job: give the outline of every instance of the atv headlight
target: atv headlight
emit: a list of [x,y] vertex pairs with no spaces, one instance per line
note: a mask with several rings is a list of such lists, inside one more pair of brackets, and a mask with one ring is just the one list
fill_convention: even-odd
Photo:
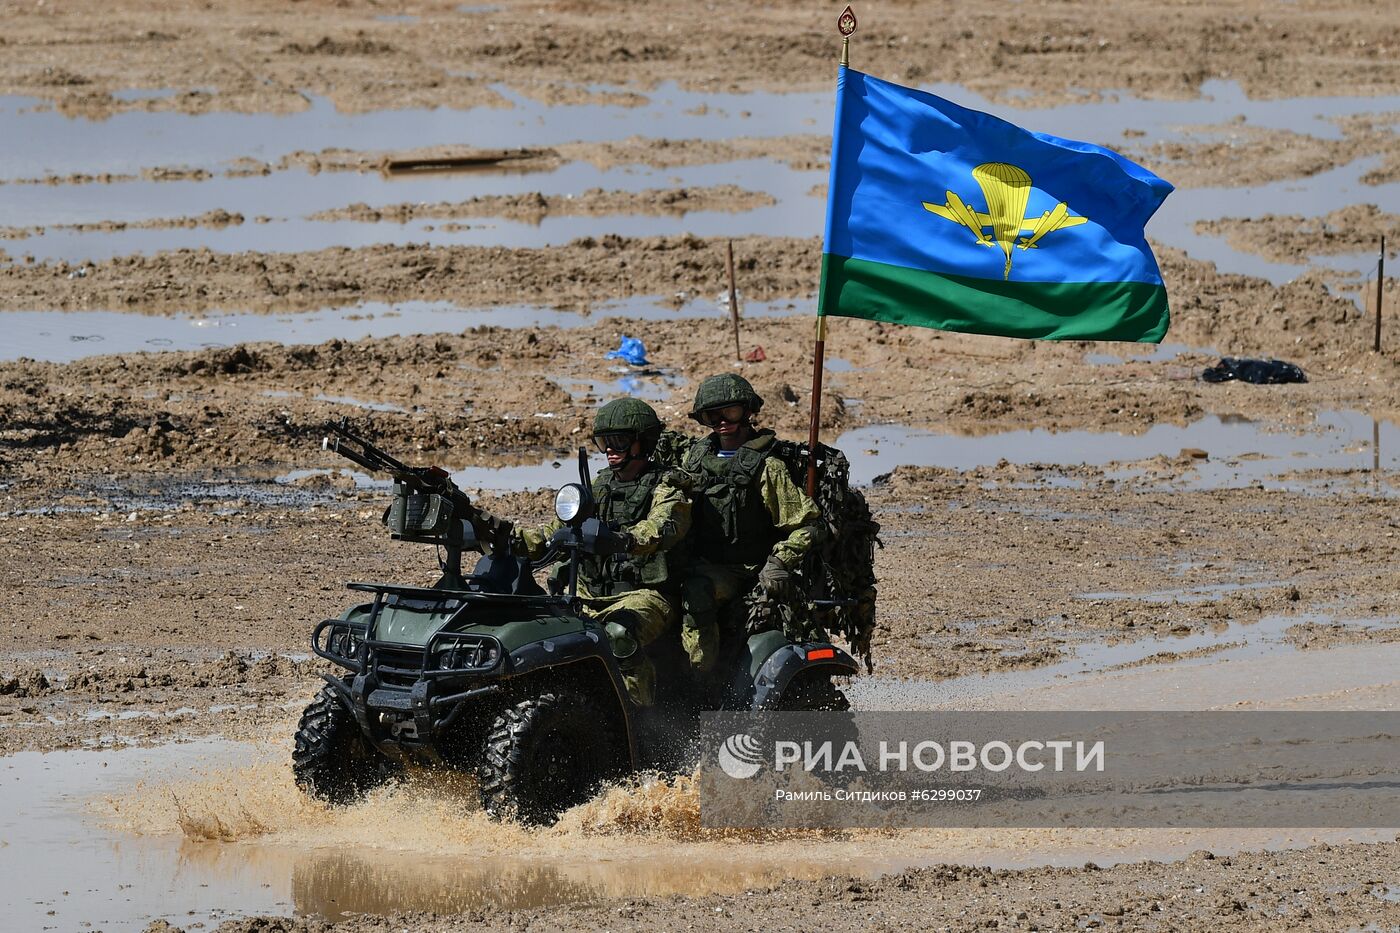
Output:
[[584,500],[584,492],[581,486],[577,484],[567,484],[558,490],[555,501],[555,510],[557,518],[561,521],[567,523],[572,521],[581,513]]
[[349,660],[356,660],[359,652],[360,642],[349,630],[339,630],[332,633],[329,640],[328,649],[331,653]]

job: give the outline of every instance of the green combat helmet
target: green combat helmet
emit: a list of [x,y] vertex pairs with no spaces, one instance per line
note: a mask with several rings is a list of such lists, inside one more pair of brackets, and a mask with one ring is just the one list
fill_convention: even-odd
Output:
[[599,408],[595,415],[592,434],[594,438],[616,434],[632,434],[642,441],[643,454],[649,455],[654,448],[662,431],[663,425],[654,409],[647,403],[639,399],[627,397],[610,401]]
[[688,416],[699,422],[701,412],[708,409],[717,408],[735,404],[742,404],[746,406],[750,414],[757,413],[763,405],[763,400],[756,392],[748,381],[737,374],[727,373],[708,377],[699,385],[693,407]]

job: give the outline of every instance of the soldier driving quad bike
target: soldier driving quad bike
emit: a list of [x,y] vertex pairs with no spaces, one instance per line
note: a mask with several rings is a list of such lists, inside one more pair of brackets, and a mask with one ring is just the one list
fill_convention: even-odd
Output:
[[[367,599],[314,627],[312,651],[339,667],[300,718],[293,758],[294,777],[303,791],[333,804],[353,802],[409,765],[452,768],[476,775],[483,808],[494,816],[544,824],[591,795],[604,782],[634,770],[675,765],[676,740],[694,732],[695,714],[706,708],[769,710],[845,707],[831,679],[857,673],[857,661],[831,641],[827,631],[843,635],[868,666],[874,603],[873,575],[829,570],[856,549],[870,568],[877,529],[857,492],[847,490],[845,458],[825,446],[818,448],[819,467],[830,481],[833,533],[808,555],[798,582],[809,596],[768,612],[769,623],[731,640],[720,667],[703,680],[695,679],[669,619],[641,618],[654,603],[633,593],[670,591],[681,576],[681,552],[667,549],[688,516],[671,500],[676,477],[663,466],[683,458],[690,440],[654,427],[638,407],[626,404],[607,413],[632,422],[624,431],[598,413],[603,448],[634,439],[595,484],[589,480],[586,452],[579,450],[579,480],[555,493],[555,522],[548,529],[524,532],[476,507],[439,467],[408,467],[341,425],[324,444],[366,470],[391,474],[395,487],[385,520],[393,539],[439,547],[441,577],[431,586],[351,582]],[[786,465],[794,472],[806,470],[806,449],[788,445]],[[463,573],[461,554],[469,550],[483,553],[470,573]],[[555,564],[544,588],[534,575]],[[639,468],[630,459],[651,454]]]

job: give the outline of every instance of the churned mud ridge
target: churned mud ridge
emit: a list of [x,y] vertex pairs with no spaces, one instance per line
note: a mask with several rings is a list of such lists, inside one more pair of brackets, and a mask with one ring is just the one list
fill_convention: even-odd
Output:
[[575,142],[556,147],[562,158],[589,162],[601,168],[632,164],[641,164],[662,168],[737,161],[751,159],[773,159],[801,171],[824,171],[828,169],[831,144],[830,135],[811,134],[776,137],[734,137],[723,139],[677,139],[634,137],[619,141],[591,143]]
[[56,224],[49,228],[42,227],[20,228],[0,228],[0,239],[23,239],[33,235],[42,235],[47,229],[83,232],[117,232],[130,229],[164,229],[181,228],[190,229],[202,227],[212,229],[219,229],[242,224],[244,220],[243,214],[216,209],[195,217],[160,218],[141,221],[107,221],[73,224]]
[[[39,480],[58,461],[86,471],[100,464],[116,473],[210,469],[266,464],[288,468],[344,465],[314,449],[331,424],[343,418],[404,455],[452,466],[498,465],[562,455],[586,440],[594,408],[612,392],[593,388],[591,382],[618,379],[605,357],[623,332],[641,338],[651,350],[653,369],[621,367],[621,375],[660,374],[675,386],[669,399],[656,403],[664,418],[678,430],[693,427],[685,418],[695,386],[706,375],[733,367],[728,323],[718,316],[712,321],[654,322],[603,322],[577,329],[478,328],[461,334],[329,342],[318,346],[245,345],[227,349],[89,358],[65,365],[24,361],[0,364],[0,475]],[[745,341],[767,347],[768,358],[746,372],[769,401],[763,421],[796,435],[807,417],[797,387],[810,380],[809,320],[758,320],[745,324]],[[823,424],[836,432],[853,421],[839,394],[825,405]],[[400,411],[369,410],[370,405],[389,406]]]
[[[462,333],[328,342],[318,346],[241,345],[233,348],[86,358],[69,364],[0,362],[0,479],[47,482],[43,477],[102,468],[117,474],[262,466],[285,468],[340,466],[332,458],[307,450],[342,416],[396,450],[452,467],[528,461],[563,455],[585,438],[592,413],[620,374],[660,380],[657,408],[670,425],[689,430],[685,414],[700,379],[735,367],[730,323],[718,312],[710,319],[640,321],[604,319],[576,328],[476,328]],[[1137,433],[1159,423],[1186,424],[1214,411],[1307,429],[1318,411],[1350,408],[1379,414],[1400,409],[1396,352],[1371,353],[1371,324],[1350,303],[1307,275],[1279,288],[1259,279],[1219,275],[1212,267],[1164,250],[1161,256],[1175,306],[1172,339],[1229,355],[1286,357],[1306,369],[1310,383],[1284,387],[1206,384],[1196,377],[1216,357],[1202,350],[1164,363],[1133,361],[1099,367],[1085,361],[1092,351],[1129,354],[1121,344],[1024,342],[841,319],[830,324],[826,351],[851,367],[827,375],[822,427],[828,437],[855,425],[886,422],[973,433],[1035,427]],[[788,436],[804,436],[810,403],[811,320],[797,317],[744,320],[741,349],[763,346],[765,360],[740,367],[768,401],[761,420]],[[653,363],[653,377],[604,359],[623,333],[643,340]],[[707,270],[709,282],[694,286],[705,295],[719,286],[720,248],[666,250]],[[110,263],[77,280],[52,272],[46,282],[72,294],[115,273]],[[743,267],[748,244],[735,244]]]
[[[636,238],[607,235],[581,238],[563,246],[528,249],[456,246],[372,246],[353,250],[337,248],[305,253],[216,253],[203,249],[128,256],[76,267],[64,261],[0,265],[0,308],[122,309],[158,314],[217,308],[277,312],[367,301],[442,300],[468,307],[529,304],[582,311],[623,297],[649,295],[673,296],[677,299],[718,294],[725,280],[725,239],[688,236]],[[1173,305],[1172,341],[1203,348],[1261,344],[1290,345],[1292,353],[1343,350],[1363,345],[1357,305],[1332,293],[1325,275],[1310,272],[1278,288],[1258,278],[1222,274],[1174,249],[1158,248],[1157,254]],[[811,295],[817,284],[821,248],[819,238],[742,237],[734,240],[737,279],[747,299],[765,300]],[[1001,340],[995,355],[1024,353],[1033,345]]]
[[[34,476],[24,461],[50,452],[62,460],[92,458],[124,471],[258,464],[294,464],[334,423],[344,418],[399,449],[441,459],[448,449],[460,460],[470,451],[541,450],[562,441],[556,417],[569,406],[569,393],[541,378],[529,378],[528,352],[515,354],[518,377],[504,381],[500,372],[482,373],[464,364],[460,337],[421,341],[348,344],[336,341],[314,348],[248,347],[165,356],[101,358],[76,364],[79,370],[22,363],[6,373],[0,393],[4,427],[0,460]],[[450,377],[451,387],[404,418],[334,400],[357,390],[412,406],[422,393],[413,380],[424,379],[428,386]],[[527,346],[532,334],[507,331],[489,343],[479,343],[471,359],[486,358],[517,341]],[[49,391],[53,379],[65,383],[70,372],[85,374],[67,390]],[[154,375],[165,387],[153,394],[139,386]],[[306,397],[287,396],[285,386],[301,382]],[[470,402],[486,394],[495,403],[476,408]],[[392,377],[388,386],[378,374],[381,367]],[[562,433],[567,437],[575,425],[572,419]],[[333,396],[325,401],[309,398],[319,394]]]
[[61,176],[53,174],[32,178],[0,179],[0,184],[33,185],[78,185],[99,183],[107,184],[137,181],[206,181],[215,176],[209,170],[184,166],[155,166],[142,169],[139,174],[114,173],[75,173]]
[[[858,931],[935,926],[947,931],[1108,929],[1273,931],[1285,927],[1305,929],[1386,929],[1400,921],[1400,905],[1393,897],[1394,868],[1400,860],[1400,842],[1385,842],[1219,855],[1201,849],[1180,861],[1012,870],[948,865],[904,870],[873,880],[851,876],[799,881],[727,895],[648,897],[510,911],[476,911],[454,916],[417,913],[381,917],[361,916],[331,924],[319,918],[258,917],[229,920],[217,926],[217,933],[359,933],[405,929],[436,933],[507,930],[636,931],[656,929],[659,916],[672,928],[715,931],[804,930]],[[178,928],[162,920],[152,923],[145,933],[174,933]]]
[[[1307,133],[1253,126],[1237,122],[1216,125],[1179,127],[1185,138],[1159,141],[1148,145],[1134,144],[1130,129],[1122,150],[1179,187],[1240,187],[1311,176],[1366,157],[1381,156],[1400,163],[1400,135],[1395,134],[1396,115],[1374,114],[1338,118],[1334,121],[1342,131],[1341,139],[1329,139]],[[1390,180],[1382,169],[1373,169],[1362,177],[1366,184],[1380,184]]]
[[[305,660],[305,645],[299,646],[299,657],[230,650],[215,658],[211,650],[136,646],[113,641],[111,633],[90,628],[79,641],[60,633],[61,646],[77,643],[77,647],[46,651],[43,663],[8,662],[0,673],[0,750],[7,754],[23,748],[53,749],[128,743],[160,743],[175,737],[214,733],[232,737],[265,735],[271,725],[290,735],[289,719],[312,691],[317,671],[330,669],[324,662]],[[158,623],[149,637],[171,631]]]
[[[265,1],[226,10],[191,10],[169,2],[137,4],[121,0],[96,21],[79,10],[14,3],[6,9],[5,55],[0,62],[0,93],[38,96],[67,113],[101,116],[120,110],[296,112],[308,107],[307,93],[328,97],[342,112],[389,108],[504,104],[492,85],[503,82],[545,101],[568,102],[643,91],[670,80],[692,89],[827,89],[834,83],[838,48],[833,9],[790,0],[728,16],[678,0],[650,4],[643,18],[628,4],[522,3],[505,0],[484,11],[463,12],[452,2],[417,2],[395,7],[413,19],[382,23],[382,6],[357,0],[286,7]],[[1283,97],[1317,93],[1374,93],[1400,84],[1400,66],[1385,51],[1385,36],[1400,14],[1359,2],[1321,9],[1248,0],[1222,5],[1197,1],[1165,8],[1139,0],[1118,4],[1035,2],[957,11],[956,28],[930,28],[950,15],[942,8],[882,6],[865,12],[852,45],[852,62],[864,71],[909,83],[958,82],[990,95],[1029,90],[1031,102],[1072,99],[1071,89],[1128,90],[1148,96],[1191,96],[1208,77],[1235,78],[1254,96]],[[173,90],[169,96],[121,101],[112,92],[129,87]]]
[[[724,275],[724,241],[685,235],[670,237],[584,237],[563,246],[542,248],[385,246],[335,248],[309,253],[214,253],[204,249],[126,256],[90,265],[82,280],[69,279],[70,265],[60,262],[0,267],[0,308],[126,308],[155,313],[219,307],[270,312],[371,300],[392,301],[432,298],[457,302],[466,307],[530,303],[577,310],[631,295],[689,293],[714,294]],[[736,269],[748,297],[759,300],[805,294],[815,289],[820,259],[820,238],[735,238]]]
[[[1357,204],[1337,209],[1322,217],[1271,214],[1250,218],[1227,218],[1196,223],[1196,230],[1201,233],[1224,236],[1233,248],[1253,253],[1278,262],[1307,262],[1311,256],[1356,253],[1378,253],[1378,238],[1383,235],[1393,243],[1400,242],[1400,216],[1383,212],[1373,204]],[[1397,254],[1392,247],[1387,258],[1393,259]]]
[[[270,161],[244,155],[231,155],[222,174],[231,178],[265,175],[283,171],[328,172],[390,172],[390,162],[416,161],[468,163],[438,168],[428,166],[410,171],[454,171],[520,174],[552,171],[569,162],[580,161],[605,169],[627,164],[664,168],[763,159],[781,162],[801,171],[825,171],[829,165],[830,135],[811,134],[774,137],[737,137],[721,139],[677,139],[635,136],[616,141],[567,143],[548,148],[487,149],[445,145],[384,150],[366,150],[331,147],[317,151],[297,150]],[[213,175],[206,170],[175,167],[151,167],[139,173],[52,174],[34,178],[0,179],[0,184],[54,185],[176,180],[206,180]]]
[[1289,642],[1302,649],[1315,649],[1347,644],[1385,644],[1400,641],[1400,626],[1394,625],[1366,626],[1349,625],[1338,622],[1325,623],[1305,622],[1290,627],[1285,634]]
[[120,173],[74,173],[61,176],[52,174],[36,178],[22,178],[0,179],[0,184],[33,185],[47,184],[52,186],[68,184],[78,185],[99,183],[108,184],[141,180],[141,175]]
[[[332,147],[317,151],[295,150],[271,162],[249,156],[230,156],[222,175],[232,178],[266,175],[281,171],[330,172],[390,172],[392,162],[466,162],[455,166],[430,167],[403,171],[446,171],[517,174],[552,171],[569,162],[580,161],[605,169],[623,165],[642,165],[665,168],[759,159],[779,161],[801,171],[824,171],[829,167],[830,135],[811,134],[774,137],[737,137],[722,139],[677,139],[634,136],[619,141],[567,143],[548,148],[487,149],[445,145],[387,150],[366,150]],[[175,167],[153,167],[136,174],[112,173],[53,175],[31,178],[0,179],[0,184],[51,185],[176,180],[206,180],[213,175],[206,170]]]
[[[1318,613],[1346,620],[1361,617],[1330,644],[1388,640],[1396,630],[1383,624],[1400,605],[1387,594],[1392,571],[1369,569],[1371,557],[1400,552],[1389,504],[1359,486],[1347,501],[1366,533],[1334,528],[1336,506],[1308,497],[1285,497],[1259,489],[1169,492],[1149,482],[1108,482],[1088,468],[1044,470],[1006,465],[966,471],[900,467],[869,496],[896,556],[878,563],[881,599],[876,653],[882,675],[939,678],[1039,666],[1071,655],[1080,647],[1140,639],[1223,633],[1229,624],[1251,625],[1268,616]],[[1056,478],[1070,475],[1085,486],[1079,490],[1055,489]],[[1222,586],[1208,601],[1189,597],[1190,592]],[[898,571],[904,567],[942,567],[940,574]],[[1198,654],[1150,658],[1147,663],[1175,662]],[[1298,541],[1311,541],[1306,564]],[[1253,541],[1247,553],[1231,543]]]
[[404,203],[374,207],[360,203],[311,215],[311,220],[406,223],[418,219],[449,219],[467,217],[498,217],[535,223],[550,215],[670,214],[681,215],[695,211],[741,212],[775,204],[773,196],[730,184],[696,188],[651,189],[633,192],[590,188],[577,195],[547,195],[537,192],[509,195],[477,196],[465,201],[428,203]]
[[761,159],[777,160],[799,170],[825,170],[829,164],[830,136],[816,133],[771,137],[740,136],[717,139],[630,136],[624,140],[593,142],[570,142],[543,149],[488,150],[458,146],[437,146],[376,151],[329,148],[317,152],[297,151],[282,157],[274,164],[246,158],[229,171],[244,174],[299,168],[310,171],[385,171],[391,161],[471,160],[471,172],[490,168],[508,172],[550,171],[567,162],[583,161],[604,169],[625,165],[644,165],[661,168]]

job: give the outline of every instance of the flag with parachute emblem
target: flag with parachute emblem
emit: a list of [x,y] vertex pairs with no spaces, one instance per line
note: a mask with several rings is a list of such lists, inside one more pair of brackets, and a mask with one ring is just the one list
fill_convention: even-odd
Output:
[[1033,132],[925,93],[842,68],[838,85],[818,313],[973,333],[1025,338],[1161,342],[1170,321],[1166,289],[1143,228],[1173,187],[1150,171],[1103,147]]

